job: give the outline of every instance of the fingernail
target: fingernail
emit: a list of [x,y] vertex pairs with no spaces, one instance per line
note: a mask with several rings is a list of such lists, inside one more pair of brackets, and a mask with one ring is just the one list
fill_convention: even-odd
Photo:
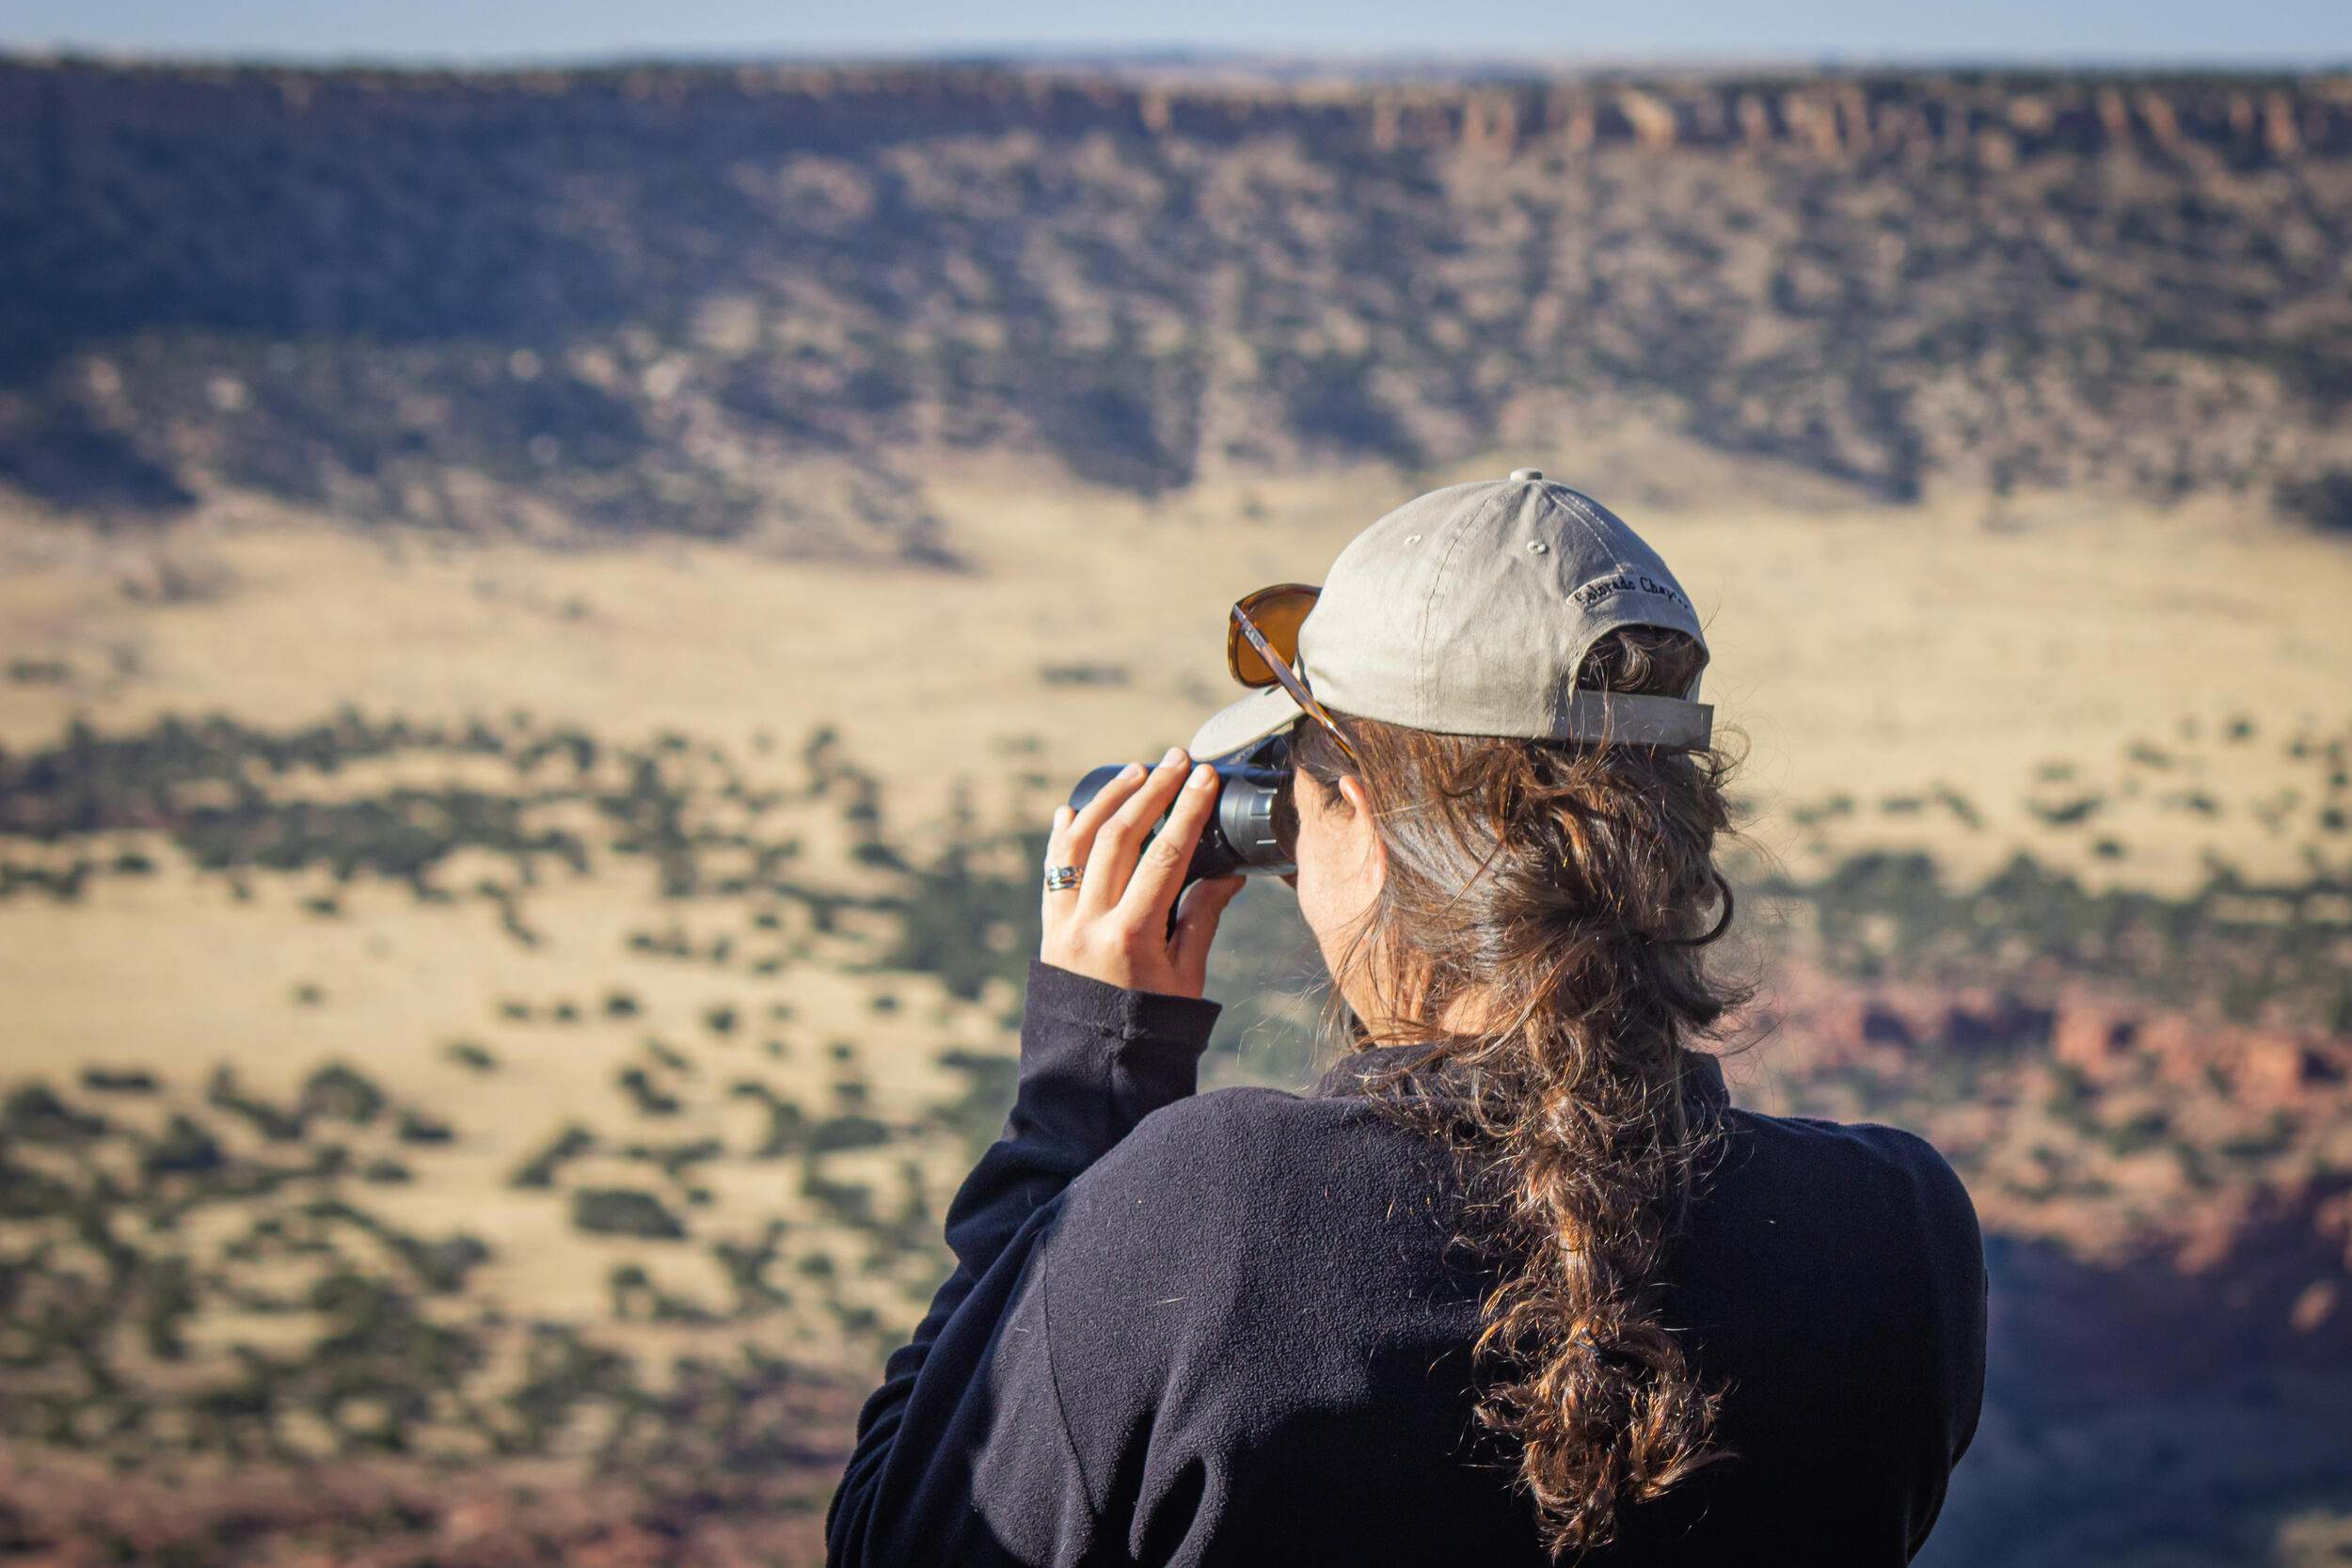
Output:
[[1117,778],[1123,782],[1131,782],[1142,776],[1145,770],[1141,765],[1130,762],[1121,769]]
[[1206,788],[1214,783],[1216,777],[1216,770],[1211,765],[1203,763],[1194,768],[1188,781],[1188,787],[1198,790]]
[[1175,767],[1184,760],[1185,752],[1181,746],[1171,746],[1161,760],[1161,767]]

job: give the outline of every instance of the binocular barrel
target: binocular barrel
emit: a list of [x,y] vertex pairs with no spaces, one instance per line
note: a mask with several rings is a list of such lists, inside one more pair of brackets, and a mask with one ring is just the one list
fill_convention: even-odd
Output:
[[[1288,875],[1296,869],[1287,846],[1295,844],[1295,808],[1289,795],[1292,773],[1286,762],[1269,767],[1265,752],[1214,762],[1219,779],[1216,804],[1200,835],[1184,877],[1186,882],[1231,875]],[[1072,792],[1069,802],[1073,811],[1082,810],[1125,765],[1114,763],[1090,769]],[[1165,814],[1146,841],[1167,825]]]

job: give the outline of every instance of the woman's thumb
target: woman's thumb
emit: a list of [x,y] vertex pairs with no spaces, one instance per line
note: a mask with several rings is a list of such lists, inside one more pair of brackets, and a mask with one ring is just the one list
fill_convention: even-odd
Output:
[[1177,923],[1173,958],[1180,971],[1198,983],[1205,974],[1207,956],[1223,911],[1248,882],[1246,876],[1236,875],[1206,879],[1196,884],[1184,895]]

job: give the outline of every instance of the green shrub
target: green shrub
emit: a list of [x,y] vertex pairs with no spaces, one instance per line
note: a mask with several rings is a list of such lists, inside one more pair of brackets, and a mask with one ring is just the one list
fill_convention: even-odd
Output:
[[499,1064],[495,1054],[478,1042],[463,1039],[450,1042],[443,1047],[443,1055],[452,1062],[473,1071],[484,1073],[495,1071]]
[[685,1224],[652,1193],[628,1188],[582,1188],[572,1194],[572,1223],[577,1229],[593,1234],[622,1235],[652,1240],[679,1240],[688,1235]]
[[664,1117],[677,1114],[683,1108],[680,1101],[656,1085],[644,1068],[631,1066],[623,1069],[616,1075],[616,1083],[641,1115],[651,1117]]
[[878,1147],[890,1141],[890,1130],[884,1123],[864,1115],[850,1114],[830,1117],[817,1123],[810,1129],[806,1148],[818,1154]]
[[387,1106],[387,1095],[370,1080],[347,1065],[335,1061],[316,1070],[305,1082],[297,1100],[297,1114],[306,1120],[315,1117],[344,1120],[358,1125],[371,1124]]
[[598,1142],[589,1129],[576,1122],[567,1125],[535,1154],[524,1162],[509,1179],[509,1185],[519,1188],[546,1189],[552,1186],[563,1165],[592,1151]]

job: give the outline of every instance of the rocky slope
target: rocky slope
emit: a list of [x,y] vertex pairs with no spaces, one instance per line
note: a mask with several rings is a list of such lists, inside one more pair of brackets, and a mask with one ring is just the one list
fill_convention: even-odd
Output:
[[686,69],[476,74],[143,67],[13,59],[0,75],[0,482],[36,511],[166,519],[210,496],[249,494],[452,528],[751,535],[786,548],[938,557],[919,457],[982,447],[1136,491],[1370,456],[1412,468],[1633,420],[1897,499],[1930,487],[2098,483],[2166,497],[2217,486],[2328,525],[2352,515],[2352,79],[1959,75],[1327,86],[1152,82],[985,68]]

